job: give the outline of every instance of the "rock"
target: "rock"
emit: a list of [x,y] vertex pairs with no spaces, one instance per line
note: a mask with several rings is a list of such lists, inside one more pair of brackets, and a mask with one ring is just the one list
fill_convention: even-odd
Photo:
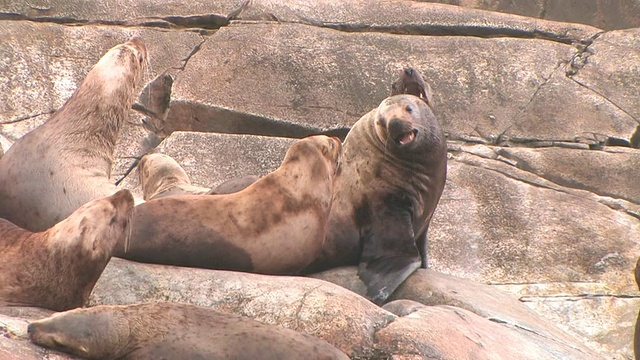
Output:
[[405,308],[401,313],[406,314],[376,333],[377,346],[393,349],[393,354],[413,356],[418,355],[431,359],[582,359],[597,359],[600,357],[583,348],[576,348],[571,344],[564,344],[536,333],[516,327],[508,327],[486,319],[466,310],[450,306],[423,306],[412,304],[391,302],[384,308]]
[[[428,269],[418,269],[391,295],[390,302],[384,308],[399,316],[405,316],[412,311],[402,309],[395,311],[390,310],[400,303],[420,304],[434,306],[444,305],[453,306],[472,312],[476,315],[512,328],[524,329],[546,339],[551,339],[570,347],[576,347],[578,340],[557,328],[553,322],[546,321],[512,295],[505,293],[491,286],[444,274]],[[366,294],[366,288],[357,275],[357,266],[327,270],[310,276],[337,284],[362,295]],[[584,348],[585,353],[591,351]]]
[[[193,185],[212,188],[228,180],[249,175],[264,175],[279,167],[288,148],[296,140],[287,138],[190,132],[174,132],[156,148],[157,152],[171,156],[175,160],[183,167],[189,176]],[[130,174],[124,182],[122,186],[139,190],[139,181],[137,171]]]
[[188,268],[136,263],[113,257],[95,287],[90,298],[90,305],[102,304],[111,305],[164,301],[179,302],[208,307],[224,312],[247,316],[268,324],[276,324],[323,339],[351,356],[360,354],[373,347],[375,332],[393,320],[394,316],[359,296],[341,287],[320,280],[297,277],[260,275],[245,273]]
[[213,3],[206,1],[194,1],[186,8],[183,3],[176,1],[149,1],[141,2],[133,0],[117,1],[89,1],[75,0],[69,1],[57,0],[32,4],[17,2],[4,3],[0,8],[0,13],[6,18],[44,20],[56,19],[68,23],[100,23],[114,25],[138,25],[158,27],[189,27],[216,28],[228,23],[229,17],[238,12],[244,3],[242,0],[217,1]]
[[465,7],[509,13],[558,21],[587,24],[604,29],[622,29],[634,27],[640,27],[640,10],[634,0],[621,0],[604,3],[597,0],[582,0],[578,5],[568,3],[562,0],[488,0],[421,0],[424,1],[451,4]]
[[33,308],[2,307],[0,310],[0,358],[4,360],[29,360],[44,359],[57,360],[74,359],[76,358],[61,353],[36,346],[29,341],[27,333],[27,327],[30,321],[48,316],[54,312],[51,311]]

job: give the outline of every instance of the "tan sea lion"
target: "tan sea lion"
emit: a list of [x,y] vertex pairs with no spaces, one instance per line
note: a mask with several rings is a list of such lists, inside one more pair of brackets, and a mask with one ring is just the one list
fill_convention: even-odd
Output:
[[138,165],[139,177],[144,199],[147,200],[169,196],[190,194],[195,195],[207,194],[211,195],[218,194],[229,194],[241,191],[259,179],[259,177],[254,175],[250,175],[226,181],[211,189],[193,185],[187,173],[174,159],[167,155],[158,153],[154,153],[143,156]]
[[399,77],[392,85],[391,95],[408,94],[419,97],[431,107],[433,104],[431,88],[421,73],[417,70],[411,67],[406,67],[401,70]]
[[414,95],[396,95],[386,99],[375,109],[365,115],[354,124],[344,141],[339,173],[334,181],[333,203],[329,223],[329,231],[320,257],[304,272],[311,273],[339,266],[359,264],[359,275],[368,287],[367,296],[376,303],[382,304],[397,287],[420,266],[427,268],[427,233],[431,219],[444,187],[447,167],[447,150],[445,137],[433,113],[424,101]]
[[124,241],[129,212],[134,206],[134,199],[128,190],[120,190],[111,196],[92,201],[82,206],[65,219],[44,232],[34,233],[19,227],[4,219],[0,219],[0,303],[7,305],[35,306],[60,311],[84,305],[98,279],[111,257],[114,248],[119,241]]
[[115,256],[135,261],[205,268],[236,270],[270,274],[296,274],[318,256],[327,231],[327,221],[331,205],[332,183],[341,151],[341,144],[338,139],[320,135],[304,138],[294,143],[288,150],[280,167],[239,192],[225,195],[180,195],[154,199],[136,207],[132,216],[130,246],[125,251],[124,246],[119,246]]
[[24,136],[14,144],[0,160],[0,216],[29,231],[42,231],[52,226],[89,201],[113,194],[119,189],[109,181],[113,159],[114,147],[121,128],[130,111],[131,105],[136,95],[136,88],[141,79],[147,56],[146,48],[141,39],[136,37],[109,50],[91,70],[70,99],[42,125]]
[[185,171],[174,159],[167,155],[158,153],[152,153],[142,157],[138,165],[139,177],[144,199],[145,200],[175,195],[190,194],[205,194],[209,192],[209,188],[200,187],[192,185],[189,177]]
[[344,353],[323,340],[282,327],[264,324],[246,317],[218,312],[212,309],[180,303],[150,303],[133,305],[97,306],[90,308],[76,309],[33,322],[28,327],[29,337],[33,343],[87,359],[285,359],[349,359]]

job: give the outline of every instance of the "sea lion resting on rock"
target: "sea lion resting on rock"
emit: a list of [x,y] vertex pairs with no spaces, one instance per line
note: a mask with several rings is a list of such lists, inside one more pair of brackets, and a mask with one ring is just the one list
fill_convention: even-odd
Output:
[[299,272],[318,256],[327,232],[327,222],[331,205],[332,184],[341,151],[341,144],[338,139],[321,135],[304,138],[298,141],[289,148],[280,167],[239,192],[226,195],[180,195],[154,199],[136,207],[132,216],[130,243],[129,249],[119,246],[115,256],[135,261],[205,268],[235,270],[271,274],[294,274]]
[[278,326],[264,324],[249,318],[218,312],[208,308],[176,303],[153,303],[132,305],[102,306],[73,310],[31,323],[28,327],[29,337],[33,343],[88,359],[279,359],[349,359],[344,353],[322,340]]
[[71,98],[44,124],[27,134],[15,143],[0,160],[0,216],[23,228],[33,231],[42,231],[52,226],[89,201],[111,195],[118,190],[110,181],[110,177],[114,148],[122,125],[127,117],[136,94],[136,88],[141,79],[147,56],[147,51],[141,39],[135,37],[109,50],[91,70]]
[[0,303],[12,305],[35,306],[60,311],[83,306],[102,272],[110,259],[114,248],[119,241],[124,241],[129,212],[134,206],[134,199],[128,190],[122,190],[111,196],[93,201],[82,206],[65,219],[44,232],[35,233],[22,229],[6,220],[0,218]]
[[329,231],[320,257],[305,272],[309,273],[343,265],[359,264],[359,275],[368,287],[367,296],[378,304],[382,304],[400,284],[419,267],[427,268],[427,233],[431,219],[444,187],[446,176],[447,150],[445,137],[429,106],[418,97],[410,95],[396,95],[386,99],[375,109],[365,115],[354,124],[344,141],[339,173],[334,181],[333,203],[329,221]]

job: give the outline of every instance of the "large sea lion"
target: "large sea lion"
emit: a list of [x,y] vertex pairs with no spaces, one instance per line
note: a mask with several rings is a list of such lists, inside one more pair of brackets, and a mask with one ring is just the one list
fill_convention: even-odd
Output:
[[44,232],[34,233],[19,227],[4,219],[0,219],[0,303],[7,305],[34,306],[60,311],[84,305],[98,279],[111,257],[114,248],[119,241],[124,241],[128,220],[128,215],[135,203],[129,190],[120,190],[113,195],[90,202],[82,206],[65,219]]
[[447,150],[445,137],[434,115],[426,102],[413,95],[396,95],[386,99],[376,108],[357,121],[349,132],[344,142],[340,171],[334,182],[333,202],[329,223],[329,231],[320,257],[305,272],[313,272],[344,265],[359,264],[359,275],[368,287],[367,296],[376,303],[382,304],[403,281],[419,267],[427,268],[427,233],[432,216],[444,188],[447,167]]
[[349,359],[344,353],[324,341],[311,336],[277,326],[264,324],[249,318],[218,312],[212,309],[179,303],[151,303],[132,305],[101,306],[73,310],[33,322],[28,327],[29,337],[33,343],[87,359],[276,359]]
[[114,149],[121,127],[127,117],[136,94],[136,88],[141,79],[147,56],[146,48],[141,39],[136,37],[109,50],[91,70],[70,99],[44,124],[27,134],[15,143],[0,160],[0,216],[29,231],[42,231],[52,226],[89,201],[113,194],[118,190],[110,181]]
[[239,192],[225,195],[179,195],[153,199],[136,207],[133,211],[129,249],[119,246],[115,256],[135,261],[206,268],[235,270],[271,274],[294,274],[299,272],[318,256],[327,232],[327,222],[331,205],[332,183],[341,151],[341,142],[336,138],[320,135],[300,139],[289,148],[280,167]]

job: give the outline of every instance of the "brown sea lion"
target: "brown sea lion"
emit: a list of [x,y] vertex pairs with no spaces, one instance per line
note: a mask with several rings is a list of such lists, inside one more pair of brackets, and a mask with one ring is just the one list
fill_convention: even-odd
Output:
[[211,189],[193,185],[184,169],[170,156],[158,153],[152,153],[142,157],[138,165],[139,177],[144,199],[145,200],[175,195],[190,194],[207,194]]
[[15,143],[0,160],[0,216],[23,228],[33,231],[41,231],[49,228],[89,201],[113,194],[118,190],[110,181],[114,149],[121,127],[127,117],[136,94],[136,87],[141,79],[147,56],[146,48],[141,39],[136,37],[109,50],[91,70],[70,99],[44,124],[27,134]]
[[400,284],[419,267],[427,268],[427,233],[431,219],[444,187],[447,167],[447,150],[445,137],[433,113],[424,101],[412,95],[397,95],[385,99],[378,107],[365,115],[354,124],[344,141],[339,173],[334,181],[333,203],[329,223],[329,231],[320,257],[305,272],[315,272],[338,266],[359,264],[359,275],[368,287],[367,296],[378,304],[383,303]]
[[4,219],[0,219],[0,303],[9,305],[34,306],[60,311],[84,305],[98,279],[111,257],[114,248],[119,241],[124,241],[129,212],[134,206],[134,199],[128,190],[120,190],[111,196],[92,201],[82,206],[65,219],[44,232],[34,233],[19,227]]
[[288,150],[280,167],[239,192],[226,195],[180,195],[154,199],[136,207],[132,216],[130,243],[129,249],[119,246],[115,256],[135,261],[206,268],[236,270],[270,274],[296,274],[318,256],[327,232],[327,222],[331,205],[332,183],[341,151],[341,144],[338,139],[320,135],[304,138],[294,143]]
[[264,324],[249,318],[218,312],[212,309],[191,305],[175,303],[152,303],[148,304],[104,306],[76,309],[33,322],[28,327],[29,338],[33,343],[87,359],[278,359],[349,359],[344,353],[323,340],[282,327]]
[[391,95],[408,94],[419,97],[431,107],[433,104],[431,87],[425,80],[424,76],[417,70],[411,67],[406,67],[401,70],[399,77],[392,85]]

